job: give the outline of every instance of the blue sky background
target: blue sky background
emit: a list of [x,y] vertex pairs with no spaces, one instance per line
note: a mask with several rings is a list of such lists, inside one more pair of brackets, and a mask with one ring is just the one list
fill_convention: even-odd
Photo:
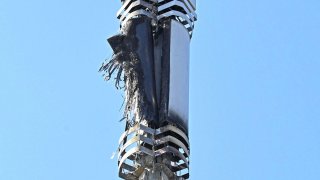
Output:
[[[320,180],[320,0],[216,0],[202,1],[198,0],[198,19],[191,46],[190,101],[191,180]],[[109,159],[116,150],[118,139],[124,128],[124,124],[118,122],[121,116],[122,93],[115,90],[112,83],[106,83],[97,71],[104,59],[112,56],[111,48],[106,44],[106,39],[118,32],[119,24],[115,14],[120,6],[120,1],[100,0],[93,1],[35,0],[0,0],[0,180],[109,180],[118,179],[116,159]]]

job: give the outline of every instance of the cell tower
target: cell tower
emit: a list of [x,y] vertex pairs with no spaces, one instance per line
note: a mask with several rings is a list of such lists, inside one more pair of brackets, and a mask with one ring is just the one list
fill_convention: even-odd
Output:
[[120,136],[118,152],[118,169],[120,178],[131,180],[183,180],[189,178],[189,162],[190,148],[188,134],[189,78],[189,55],[190,41],[197,17],[195,12],[196,8],[196,0],[121,0],[122,6],[116,15],[120,22],[120,33],[107,40],[115,53],[110,60],[102,64],[100,71],[104,73],[105,80],[109,80],[114,73],[116,87],[125,91],[124,118],[126,124],[124,133]]

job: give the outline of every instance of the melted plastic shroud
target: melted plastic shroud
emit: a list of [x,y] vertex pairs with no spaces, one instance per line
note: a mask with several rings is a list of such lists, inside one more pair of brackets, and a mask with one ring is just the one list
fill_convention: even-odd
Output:
[[126,98],[125,101],[124,117],[131,126],[143,119],[156,124],[158,117],[158,110],[156,98],[154,67],[153,39],[151,23],[151,19],[147,17],[141,17],[130,19],[122,29],[122,33],[109,38],[108,41],[114,52],[112,59],[108,63],[104,63],[100,69],[100,71],[104,71],[106,80],[110,79],[111,75],[117,71],[117,74],[115,78],[117,88],[121,88],[121,82],[123,79]]

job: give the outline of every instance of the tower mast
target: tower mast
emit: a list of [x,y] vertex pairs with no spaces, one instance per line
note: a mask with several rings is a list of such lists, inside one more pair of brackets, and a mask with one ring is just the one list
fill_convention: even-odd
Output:
[[117,17],[120,21],[120,33],[107,39],[114,53],[111,60],[102,64],[100,71],[104,72],[105,79],[108,80],[114,75],[117,88],[123,88],[125,93],[125,104],[123,117],[126,122],[125,132],[120,136],[118,152],[118,163],[119,177],[124,179],[133,180],[183,180],[189,178],[189,162],[190,150],[188,126],[189,90],[189,56],[190,42],[197,17],[196,12],[196,0],[121,0],[122,6],[117,13]]

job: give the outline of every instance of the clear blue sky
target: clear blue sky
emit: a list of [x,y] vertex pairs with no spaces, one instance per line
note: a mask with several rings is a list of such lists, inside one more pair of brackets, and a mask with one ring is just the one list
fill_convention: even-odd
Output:
[[[320,180],[320,0],[214,0],[202,1],[198,0],[198,17],[191,47],[190,103],[191,180]],[[123,124],[118,122],[121,116],[122,93],[115,90],[112,83],[106,83],[97,71],[103,60],[112,56],[111,48],[106,44],[106,38],[118,32],[119,24],[115,14],[120,6],[120,1],[100,0],[93,1],[57,0],[0,0],[0,176],[0,180],[117,180],[117,166],[116,159],[110,159],[112,153],[116,151],[118,139],[124,128]]]

